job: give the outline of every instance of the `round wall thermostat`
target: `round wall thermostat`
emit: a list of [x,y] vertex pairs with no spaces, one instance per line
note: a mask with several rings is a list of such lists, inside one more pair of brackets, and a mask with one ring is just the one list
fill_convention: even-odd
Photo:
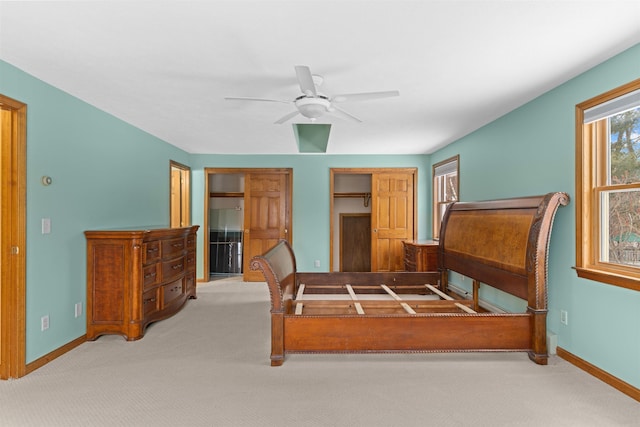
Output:
[[46,186],[50,185],[52,182],[52,178],[48,176],[43,176],[41,179],[42,184]]

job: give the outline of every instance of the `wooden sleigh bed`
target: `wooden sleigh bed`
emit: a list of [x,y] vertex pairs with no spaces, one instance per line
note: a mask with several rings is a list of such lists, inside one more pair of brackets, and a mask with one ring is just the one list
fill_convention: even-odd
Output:
[[[369,272],[355,273],[335,272],[323,273],[297,272],[294,251],[284,239],[261,256],[254,257],[251,262],[251,270],[261,270],[269,288],[271,300],[271,366],[280,366],[287,353],[433,352],[490,351],[525,351],[535,363],[546,365],[548,356],[546,340],[547,288],[547,256],[553,220],[558,207],[568,203],[569,197],[563,192],[538,196],[478,202],[456,202],[449,207],[443,219],[438,250],[439,272]],[[525,313],[493,313],[479,308],[478,293],[480,286],[491,286],[527,301],[527,308]],[[454,294],[448,287],[450,271],[456,272],[473,280],[473,290],[471,299]]]

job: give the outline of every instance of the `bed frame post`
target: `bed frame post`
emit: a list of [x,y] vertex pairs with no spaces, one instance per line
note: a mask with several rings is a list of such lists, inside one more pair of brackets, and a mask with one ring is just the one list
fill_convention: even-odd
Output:
[[284,312],[274,313],[272,310],[271,315],[271,353],[270,358],[271,362],[271,366],[279,366],[283,364],[284,360]]
[[569,202],[568,194],[558,192],[547,194],[540,203],[532,223],[527,245],[527,270],[529,279],[528,292],[528,303],[527,312],[531,314],[531,322],[532,334],[531,351],[528,352],[529,358],[537,364],[547,365],[548,351],[546,341],[547,293],[547,268],[550,239],[552,226],[559,205],[566,206]]

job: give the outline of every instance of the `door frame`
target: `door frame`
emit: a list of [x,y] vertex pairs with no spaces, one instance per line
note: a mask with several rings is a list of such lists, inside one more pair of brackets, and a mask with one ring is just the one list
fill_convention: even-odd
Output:
[[8,139],[5,134],[0,139],[0,193],[2,210],[0,214],[0,263],[2,267],[0,271],[0,379],[18,378],[26,375],[26,133],[27,105],[16,100],[0,95],[0,109],[4,111],[1,120],[11,120],[11,131]]
[[354,174],[361,175],[383,173],[409,173],[413,175],[413,239],[416,239],[418,218],[417,217],[417,207],[418,203],[417,196],[418,169],[414,167],[410,167],[404,168],[401,167],[397,168],[330,168],[330,192],[329,196],[330,200],[330,234],[329,247],[330,251],[329,258],[329,271],[334,272],[334,231],[335,227],[334,220],[335,180],[335,175],[341,175]]
[[[209,254],[210,240],[208,219],[209,221],[210,198],[209,179],[210,175],[221,174],[236,174],[259,173],[286,173],[288,177],[288,184],[287,204],[288,208],[286,213],[287,229],[287,240],[291,245],[293,241],[292,225],[293,205],[292,207],[293,187],[293,170],[290,168],[226,168],[208,167],[204,169],[204,216],[203,220],[204,238],[203,259],[204,269],[204,280],[209,282],[210,270]],[[231,195],[237,197],[244,197],[244,192]]]

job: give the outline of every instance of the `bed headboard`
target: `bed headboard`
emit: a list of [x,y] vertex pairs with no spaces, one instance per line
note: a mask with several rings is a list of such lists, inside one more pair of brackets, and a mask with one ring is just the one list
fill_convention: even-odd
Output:
[[449,269],[528,301],[529,308],[535,310],[546,310],[546,283],[548,247],[554,216],[559,206],[568,204],[569,196],[565,193],[557,192],[538,196],[478,202],[455,202],[448,208],[442,221],[439,246],[439,263],[442,273],[442,281],[446,288]]

